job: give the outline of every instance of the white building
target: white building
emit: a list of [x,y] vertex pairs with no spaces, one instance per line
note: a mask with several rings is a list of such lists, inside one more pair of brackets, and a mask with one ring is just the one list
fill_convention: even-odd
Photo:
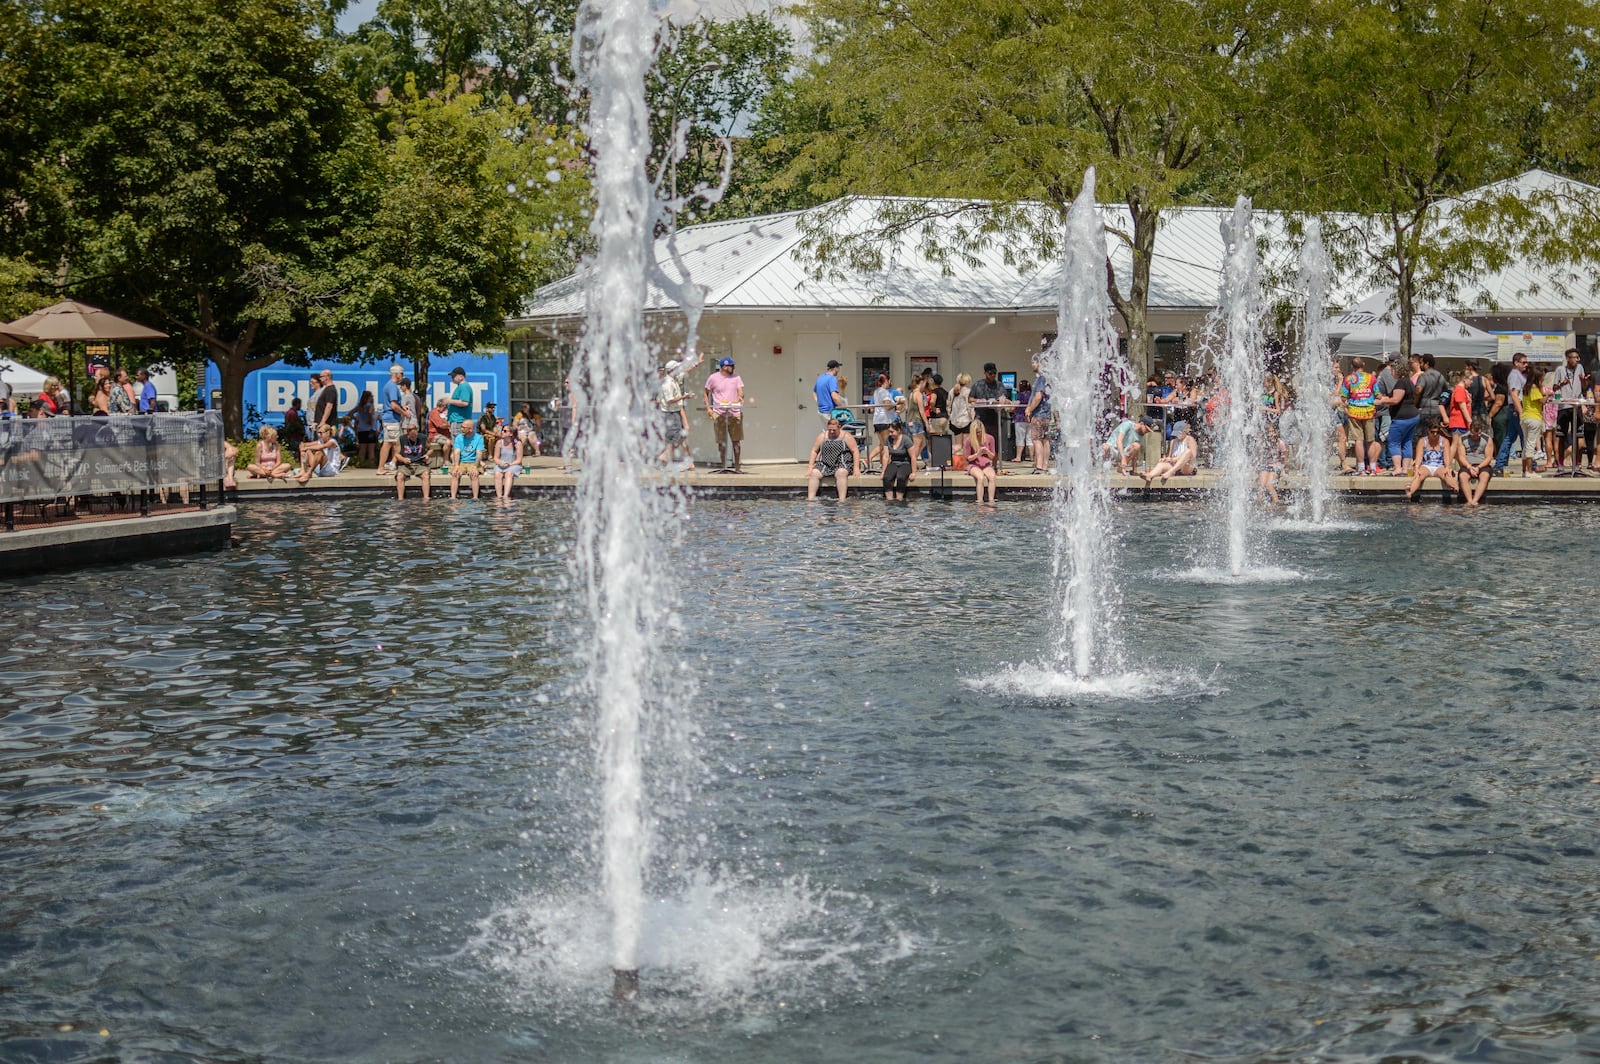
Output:
[[[716,358],[731,355],[746,386],[746,461],[803,460],[818,430],[812,384],[831,358],[841,361],[852,403],[863,401],[877,372],[886,369],[898,387],[917,369],[931,365],[950,383],[962,371],[978,378],[986,361],[1025,380],[1042,337],[1055,329],[1058,263],[1014,266],[1003,245],[991,244],[971,263],[957,255],[935,264],[920,249],[937,220],[910,227],[888,248],[882,270],[833,270],[819,277],[806,243],[808,222],[817,211],[843,211],[844,228],[870,225],[880,201],[863,198],[803,211],[688,227],[676,235],[676,260],[706,292],[699,347],[707,360],[684,387],[695,397]],[[1156,365],[1183,367],[1188,343],[1215,304],[1224,250],[1219,224],[1226,210],[1190,206],[1164,212],[1152,266],[1149,327],[1156,336]],[[508,322],[512,400],[542,402],[556,396],[582,326],[586,299],[586,274],[582,271],[535,292],[522,316]],[[1495,333],[1560,331],[1562,348],[1600,329],[1600,314],[1575,305],[1571,284],[1563,301],[1535,265],[1519,262],[1477,286],[1493,293],[1499,307],[1455,307],[1463,319]],[[1296,244],[1286,235],[1283,217],[1264,211],[1256,216],[1270,275],[1290,276]],[[651,287],[652,327],[666,346],[682,335],[682,315],[666,296]],[[1126,292],[1130,255],[1121,241],[1108,234],[1108,250]],[[707,454],[711,435],[704,418],[693,419],[695,453]],[[657,244],[657,261],[671,277],[682,273],[664,239]],[[1563,180],[1535,170],[1515,180],[1542,188]],[[1125,225],[1123,211],[1106,207],[1108,225]],[[1366,292],[1341,289],[1350,303]]]

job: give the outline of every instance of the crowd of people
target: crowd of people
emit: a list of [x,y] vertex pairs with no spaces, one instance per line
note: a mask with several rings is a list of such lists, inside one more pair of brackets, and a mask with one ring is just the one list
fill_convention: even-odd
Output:
[[10,384],[0,378],[0,416],[40,418],[86,414],[97,416],[155,413],[158,409],[157,391],[147,368],[138,368],[131,375],[127,369],[98,366],[85,386],[83,402],[76,401],[58,377],[47,377],[38,393],[31,398],[16,395]]
[[[867,420],[860,422],[844,395],[848,385],[837,360],[830,360],[814,384],[816,407],[822,426],[808,457],[808,498],[816,498],[825,479],[834,481],[839,499],[847,496],[849,475],[880,473],[886,497],[903,500],[919,472],[929,469],[965,472],[972,481],[978,502],[994,502],[998,475],[1005,475],[1001,424],[1010,423],[1015,444],[1014,463],[1031,461],[1034,472],[1049,469],[1051,443],[1055,434],[1048,379],[1033,359],[1034,379],[1019,382],[1014,392],[1001,384],[996,363],[986,363],[979,381],[962,372],[947,390],[943,375],[931,369],[914,374],[906,390],[896,388],[888,371],[876,374],[870,403],[862,408]],[[867,455],[860,454],[863,441],[870,444]]]
[[[1471,359],[1447,374],[1430,355],[1333,358],[1325,394],[1297,395],[1284,375],[1268,372],[1263,379],[1259,438],[1249,441],[1258,486],[1265,502],[1281,505],[1280,478],[1292,469],[1303,473],[1320,461],[1340,475],[1408,477],[1403,496],[1410,499],[1431,480],[1476,507],[1494,477],[1510,475],[1514,456],[1524,477],[1539,477],[1555,467],[1582,465],[1600,472],[1596,443],[1600,389],[1574,347],[1557,366],[1534,366],[1523,352],[1486,373]],[[1004,475],[998,440],[1000,418],[1013,419],[1017,463],[1030,454],[1035,472],[1047,470],[1056,430],[1051,416],[1049,383],[1034,359],[1034,380],[1020,382],[1014,394],[999,386],[995,364],[987,364],[981,383],[961,373],[948,391],[937,372],[917,374],[903,393],[884,372],[875,379],[868,421],[858,434],[838,361],[832,359],[815,381],[817,412],[823,424],[807,459],[810,499],[831,479],[841,499],[853,473],[881,473],[885,497],[899,499],[923,469],[963,470],[972,480],[977,501],[993,501],[997,474]],[[1115,471],[1150,484],[1193,474],[1214,459],[1231,398],[1213,374],[1186,376],[1170,369],[1146,381],[1143,416],[1129,416],[1125,402],[1106,412],[1102,457]],[[1313,402],[1332,408],[1329,419],[1311,417]],[[1313,425],[1332,423],[1329,437],[1318,439]],[[1149,436],[1159,437],[1154,457],[1146,462]]]
[[530,471],[529,461],[543,453],[544,417],[530,402],[506,419],[497,414],[495,401],[486,402],[479,417],[472,418],[474,393],[461,366],[450,371],[451,389],[427,408],[400,365],[392,365],[388,380],[375,392],[363,392],[355,411],[341,416],[332,370],[312,374],[310,414],[298,397],[292,400],[281,429],[268,425],[259,429],[255,457],[246,467],[250,479],[295,481],[303,486],[315,478],[335,477],[352,468],[363,468],[394,481],[397,498],[405,498],[409,481],[416,480],[423,498],[431,498],[435,477],[448,478],[451,499],[467,490],[478,499],[486,473],[497,497],[509,499],[517,472]]

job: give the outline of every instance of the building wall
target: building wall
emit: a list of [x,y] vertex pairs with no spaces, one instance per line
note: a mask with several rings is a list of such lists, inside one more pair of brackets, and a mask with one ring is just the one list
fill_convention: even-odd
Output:
[[[989,325],[990,315],[878,311],[814,312],[779,315],[710,312],[702,319],[700,348],[708,360],[684,382],[691,399],[691,440],[696,457],[703,461],[717,455],[700,392],[716,358],[729,354],[746,385],[744,460],[754,462],[803,461],[821,426],[811,388],[830,357],[837,357],[848,380],[846,396],[853,403],[861,402],[866,361],[886,358],[894,385],[902,388],[910,377],[913,358],[934,358],[948,388],[963,371],[978,380],[985,362],[994,361],[1001,372],[1017,372],[1019,381],[1032,378],[1030,358],[1040,350],[1041,337],[1055,326],[1053,315],[996,315]],[[1175,314],[1155,323],[1157,330],[1181,332],[1197,326],[1200,315]]]

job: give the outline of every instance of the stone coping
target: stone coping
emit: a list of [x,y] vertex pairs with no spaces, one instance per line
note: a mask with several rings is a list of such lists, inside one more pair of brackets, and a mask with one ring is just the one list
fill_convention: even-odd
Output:
[[[662,472],[658,474],[699,493],[722,496],[804,495],[807,485],[806,468],[798,462],[749,464],[741,473],[724,472],[701,465],[688,472]],[[317,495],[394,495],[394,477],[377,475],[373,469],[348,468],[335,477],[312,479],[307,485],[240,478],[238,499],[290,498]],[[1558,478],[1547,475],[1529,479],[1517,475],[1494,479],[1485,498],[1574,500],[1600,500],[1600,477]],[[1153,499],[1185,498],[1220,487],[1222,473],[1203,468],[1197,474],[1147,486],[1137,477],[1112,476],[1112,487],[1120,496]],[[530,472],[517,474],[514,491],[517,496],[559,495],[571,491],[577,484],[576,467],[563,470],[559,458],[534,458]],[[1398,476],[1344,476],[1331,477],[1330,486],[1342,497],[1387,499],[1401,496],[1410,479]],[[1046,496],[1056,487],[1055,475],[1034,473],[1027,464],[1009,464],[997,480],[997,496]],[[957,496],[972,496],[972,481],[964,471],[946,471],[942,484]],[[881,492],[881,479],[875,475],[849,477],[850,494]],[[938,471],[921,470],[912,484],[913,496],[941,486]],[[1291,493],[1306,487],[1302,473],[1279,477],[1279,490]],[[434,473],[431,495],[449,497],[449,474]],[[1438,481],[1429,481],[1418,497],[1437,497],[1443,493]],[[493,497],[493,474],[483,474],[481,495]],[[414,479],[407,482],[407,498],[420,495],[420,482]],[[823,493],[832,493],[831,481],[823,485]]]

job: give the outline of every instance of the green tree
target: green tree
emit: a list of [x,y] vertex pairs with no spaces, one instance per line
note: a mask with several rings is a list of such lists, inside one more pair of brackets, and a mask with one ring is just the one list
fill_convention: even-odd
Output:
[[503,323],[525,293],[571,268],[569,233],[580,225],[588,187],[572,131],[539,124],[527,107],[504,101],[488,106],[475,94],[456,92],[453,80],[439,93],[424,96],[411,79],[377,114],[381,142],[369,146],[370,214],[346,235],[354,251],[342,266],[347,278],[340,317],[341,337],[376,350],[401,352],[418,362],[419,389],[425,387],[429,353],[470,348],[503,335]]
[[1593,156],[1593,125],[1574,121],[1592,96],[1594,45],[1600,25],[1594,5],[1553,0],[1440,0],[1427,5],[1366,2],[1315,5],[1309,27],[1286,42],[1281,59],[1263,74],[1261,104],[1252,119],[1248,150],[1267,202],[1290,209],[1336,212],[1323,226],[1331,247],[1373,284],[1396,292],[1402,352],[1408,355],[1415,302],[1425,296],[1459,302],[1462,285],[1487,270],[1503,266],[1515,250],[1569,257],[1585,255],[1562,216],[1577,224],[1583,212],[1546,196],[1524,197],[1502,181],[1543,160]]
[[[1153,359],[1147,321],[1150,275],[1160,213],[1167,206],[1196,200],[1225,182],[1237,163],[1235,120],[1267,43],[1283,32],[1281,11],[1220,0],[1009,0],[981,5],[955,0],[812,0],[805,8],[815,43],[814,60],[800,77],[791,106],[814,126],[780,180],[807,199],[862,194],[937,197],[936,204],[896,201],[884,207],[877,232],[848,237],[824,230],[813,235],[818,257],[874,265],[881,238],[927,216],[938,215],[944,236],[924,248],[932,258],[973,254],[996,241],[1013,257],[1027,259],[1054,254],[1060,223],[1087,166],[1095,165],[1099,190],[1127,208],[1126,222],[1112,230],[1131,252],[1131,270],[1125,285],[1107,264],[1108,294],[1127,328],[1131,362],[1144,371]],[[1029,206],[1041,201],[1053,209],[1042,212]]]
[[124,313],[161,324],[175,335],[168,354],[202,350],[216,362],[222,377],[226,431],[239,435],[244,374],[326,333],[339,300],[333,271],[349,201],[341,159],[347,135],[359,116],[346,87],[328,66],[326,45],[313,31],[326,11],[310,0],[50,0],[47,29],[62,75],[39,123],[51,131],[35,150],[57,184],[60,224],[31,226],[24,244],[46,265],[51,241],[67,259],[58,281],[63,289]]
[[[756,118],[766,97],[780,84],[791,63],[792,39],[788,32],[765,14],[748,14],[733,20],[698,19],[686,25],[666,25],[660,53],[646,85],[652,101],[651,136],[655,149],[652,164],[661,175],[659,186],[671,201],[691,196],[697,189],[720,188],[726,166],[730,178],[718,204],[711,204],[707,216],[725,216],[736,212],[751,195],[751,184],[761,171],[743,162],[745,136],[749,123]],[[687,205],[679,220],[694,221],[699,205]]]

